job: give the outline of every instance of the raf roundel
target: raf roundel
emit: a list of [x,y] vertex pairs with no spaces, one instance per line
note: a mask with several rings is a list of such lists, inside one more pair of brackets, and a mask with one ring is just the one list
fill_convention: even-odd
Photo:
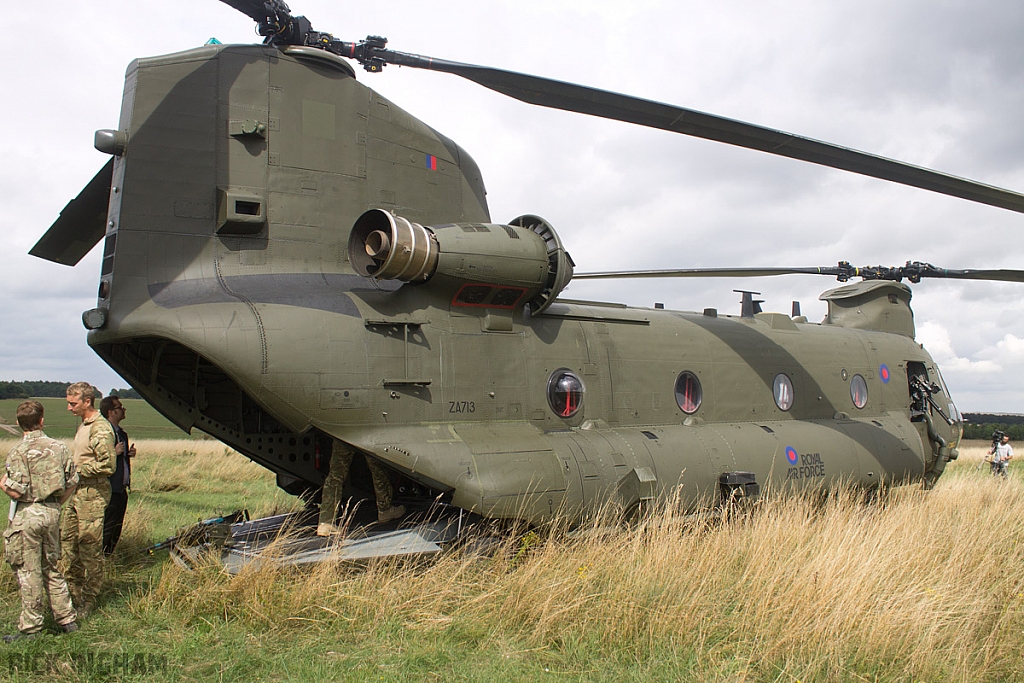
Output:
[[788,462],[792,465],[796,465],[798,462],[798,456],[797,451],[791,446],[786,448],[786,457]]
[[890,379],[890,373],[889,369],[886,364],[881,364],[879,369],[879,373],[881,380],[883,384],[887,384]]

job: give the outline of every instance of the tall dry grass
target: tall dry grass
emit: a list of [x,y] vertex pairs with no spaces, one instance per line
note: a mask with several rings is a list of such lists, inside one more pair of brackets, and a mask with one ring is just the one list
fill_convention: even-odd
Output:
[[208,519],[240,509],[247,509],[253,518],[302,509],[303,501],[277,488],[273,473],[219,442],[182,439],[178,440],[142,440],[135,442],[137,454],[133,467],[131,492],[120,545],[124,547],[126,552],[114,557],[117,562],[131,562],[137,552],[180,531],[200,519]]
[[1024,557],[1019,541],[1024,523],[1024,488],[1019,477],[999,482],[978,467],[984,448],[969,447],[930,493],[911,486],[887,491],[868,504],[859,491],[765,499],[755,511],[725,520],[682,518],[670,504],[638,524],[626,526],[595,522],[593,533],[528,535],[507,540],[505,550],[491,557],[453,551],[430,563],[389,560],[358,567],[331,563],[301,570],[264,565],[230,577],[213,564],[190,574],[168,564],[157,586],[129,603],[135,616],[172,615],[185,639],[191,625],[216,619],[245,624],[246,628],[292,634],[362,633],[384,622],[413,638],[479,641],[502,657],[531,657],[546,652],[583,658],[622,657],[640,661],[673,655],[690,674],[729,680],[1003,680],[1016,676],[1024,659]]
[[[188,653],[204,642],[215,651],[219,633],[240,631],[256,645],[286,643],[307,658],[325,641],[335,653],[360,642],[364,652],[400,651],[417,643],[514,662],[574,662],[584,670],[626,662],[636,670],[657,661],[663,670],[696,680],[915,680],[996,681],[1020,679],[1024,664],[1024,483],[1021,462],[1013,462],[1009,481],[992,479],[983,460],[986,443],[966,446],[932,492],[903,486],[864,504],[860,491],[766,499],[753,511],[721,521],[708,517],[682,518],[670,504],[635,525],[599,519],[584,533],[525,534],[506,538],[501,552],[489,557],[454,550],[430,562],[391,560],[356,566],[335,563],[299,570],[265,564],[228,577],[215,562],[188,573],[171,564],[138,566],[127,552],[115,557],[116,572],[155,570],[153,579],[127,582],[115,599],[125,622],[110,620],[107,626],[126,631],[125,642],[150,636]],[[272,474],[215,442],[142,442],[138,443],[135,484],[121,546],[142,547],[167,535],[168,519],[180,512],[184,523],[195,521],[195,508],[219,512],[251,503],[254,514],[267,514],[297,502],[274,489]],[[13,583],[5,572],[0,589],[13,596]],[[178,511],[184,500],[195,501],[189,511]]]

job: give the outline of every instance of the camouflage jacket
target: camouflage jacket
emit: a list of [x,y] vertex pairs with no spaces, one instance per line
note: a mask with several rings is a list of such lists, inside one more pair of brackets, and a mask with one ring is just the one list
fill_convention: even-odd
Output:
[[79,426],[74,439],[73,457],[75,465],[81,478],[108,477],[114,473],[116,458],[114,451],[115,437],[110,423],[97,412],[93,417],[87,419]]
[[26,432],[21,443],[17,445],[9,452],[6,462],[6,472],[10,488],[21,495],[19,502],[31,503],[41,501],[62,493],[68,488],[77,484],[79,477],[71,456],[63,443],[48,437],[40,430]]

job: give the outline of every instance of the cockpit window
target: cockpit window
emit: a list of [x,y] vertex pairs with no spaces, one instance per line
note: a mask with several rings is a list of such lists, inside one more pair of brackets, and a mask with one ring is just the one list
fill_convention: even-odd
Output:
[[940,400],[940,403],[947,403],[949,411],[947,415],[955,422],[963,422],[963,418],[955,404],[939,369],[936,366],[933,370],[943,393],[943,399]]

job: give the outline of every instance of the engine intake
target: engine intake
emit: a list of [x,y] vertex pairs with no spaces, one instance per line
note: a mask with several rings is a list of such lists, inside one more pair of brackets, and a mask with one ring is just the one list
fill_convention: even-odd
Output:
[[399,216],[380,210],[375,209],[366,212],[355,222],[349,238],[348,249],[351,265],[357,274],[378,279],[396,279],[407,282],[429,280],[436,266],[439,252],[437,241],[430,230]]

